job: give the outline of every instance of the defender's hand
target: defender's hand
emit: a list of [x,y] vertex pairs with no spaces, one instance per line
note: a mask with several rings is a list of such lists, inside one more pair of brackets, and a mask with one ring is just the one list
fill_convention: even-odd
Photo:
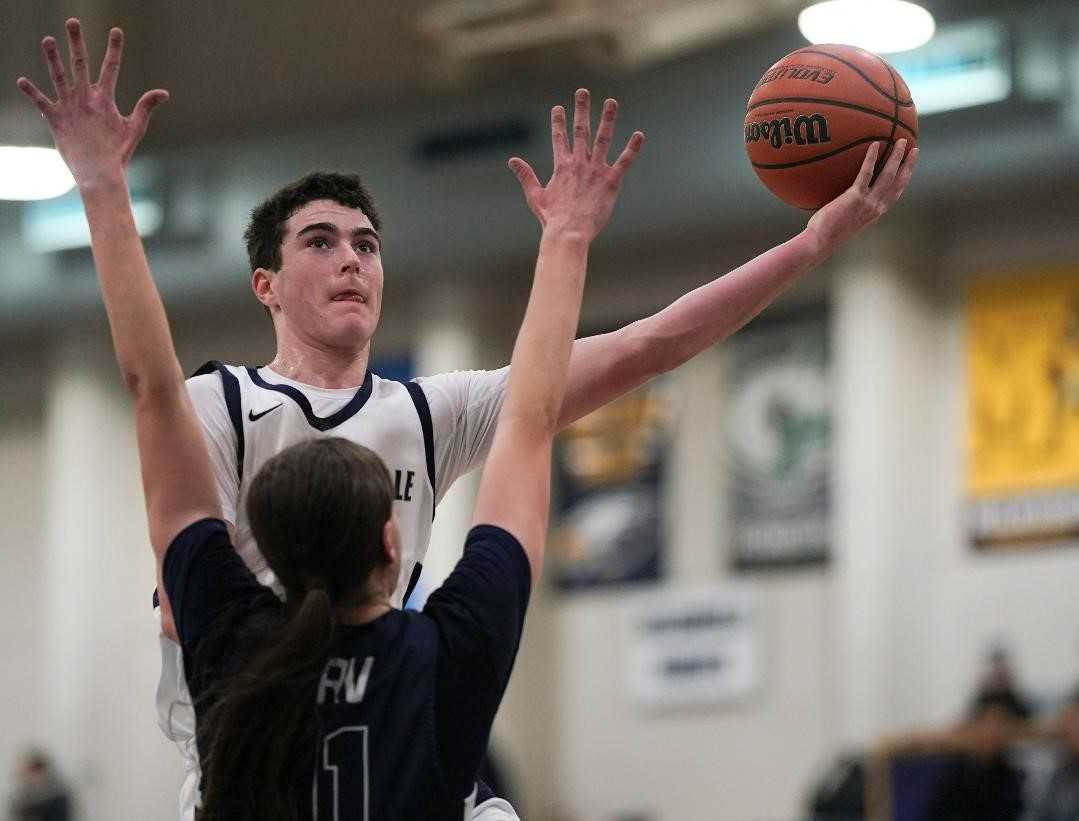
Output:
[[606,163],[617,116],[617,102],[612,99],[606,99],[594,143],[591,139],[589,92],[584,88],[576,92],[572,148],[569,144],[566,128],[566,111],[561,105],[553,108],[551,116],[552,142],[554,161],[553,175],[545,187],[541,185],[530,165],[521,158],[511,158],[508,163],[520,182],[528,205],[545,229],[551,227],[576,233],[590,242],[607,222],[612,212],[623,177],[640,151],[644,138],[641,132],[635,131],[613,166]]
[[81,188],[123,173],[136,147],[144,135],[152,112],[156,106],[168,99],[168,91],[157,89],[144,93],[129,116],[120,115],[115,100],[115,88],[122,57],[123,33],[118,27],[110,31],[108,44],[97,82],[92,84],[89,76],[87,52],[79,20],[72,18],[66,22],[70,60],[70,73],[66,72],[55,39],[50,36],[43,39],[42,48],[56,95],[55,101],[50,99],[25,77],[19,77],[17,86],[37,107],[48,124],[57,148]]
[[874,182],[873,174],[882,144],[878,142],[870,147],[854,184],[841,195],[814,214],[806,228],[815,235],[823,251],[831,252],[869,225],[875,222],[896,203],[910,182],[919,154],[917,147],[908,152],[908,140],[900,139],[895,145],[889,158]]

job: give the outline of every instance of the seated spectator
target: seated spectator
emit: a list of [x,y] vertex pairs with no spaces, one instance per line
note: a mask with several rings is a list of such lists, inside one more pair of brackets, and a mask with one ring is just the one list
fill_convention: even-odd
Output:
[[946,766],[935,788],[924,821],[1017,821],[1022,813],[1023,774],[1007,760],[1005,754],[1023,726],[1024,710],[1011,693],[989,689],[978,696],[960,732],[960,736],[967,751]]
[[42,751],[32,750],[25,753],[20,760],[18,770],[18,784],[10,805],[11,817],[17,821],[67,821],[71,816],[70,799],[67,790],[56,773],[47,756]]
[[996,645],[991,650],[987,659],[987,671],[979,693],[993,693],[1012,701],[1011,707],[1022,719],[1029,719],[1033,713],[1029,700],[1022,692],[1007,649],[1002,645]]
[[1062,746],[1062,757],[1050,780],[1047,790],[1030,817],[1030,821],[1079,821],[1079,688],[1077,688],[1064,708],[1059,719],[1059,730]]

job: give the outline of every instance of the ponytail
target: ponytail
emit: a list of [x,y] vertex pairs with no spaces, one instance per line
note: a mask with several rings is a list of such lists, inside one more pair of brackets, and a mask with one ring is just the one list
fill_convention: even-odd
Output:
[[[340,437],[318,437],[295,443],[265,462],[253,479],[244,500],[255,542],[287,593],[288,619],[279,624],[280,610],[261,609],[254,613],[240,605],[219,620],[211,644],[204,638],[195,667],[216,683],[204,697],[207,710],[200,712],[197,730],[203,763],[202,820],[218,821],[289,821],[310,817],[314,769],[321,731],[316,700],[318,683],[325,668],[334,631],[333,603],[354,605],[366,594],[372,573],[389,562],[383,543],[384,527],[391,517],[394,494],[390,473],[375,452]],[[236,659],[228,669],[212,670],[210,666],[219,659]]]
[[334,624],[332,602],[326,589],[308,589],[284,622],[262,634],[261,648],[235,676],[228,677],[220,689],[209,694],[217,699],[199,722],[198,732],[205,752],[199,821],[294,821],[310,813],[311,789],[319,732],[316,699],[316,687],[328,659]]

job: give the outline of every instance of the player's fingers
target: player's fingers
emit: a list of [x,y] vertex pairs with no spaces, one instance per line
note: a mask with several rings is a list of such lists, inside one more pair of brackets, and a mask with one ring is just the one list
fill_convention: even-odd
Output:
[[893,202],[897,201],[902,195],[906,189],[911,179],[918,160],[919,153],[919,149],[915,147],[909,151],[899,171],[895,182],[893,186]]
[[878,176],[874,186],[886,190],[891,186],[897,175],[900,166],[906,154],[907,150],[909,144],[906,139],[900,139],[893,145],[892,150]]
[[121,29],[115,27],[110,30],[106,52],[102,62],[98,80],[98,85],[112,96],[115,96],[116,83],[122,59],[123,45],[123,33]]
[[604,102],[592,152],[593,159],[602,163],[606,163],[613,136],[617,115],[617,102],[609,98]]
[[38,89],[30,80],[24,77],[20,77],[17,81],[17,86],[22,93],[30,99],[43,115],[47,116],[51,109],[52,103],[45,94]]
[[569,154],[568,138],[566,128],[566,112],[564,107],[559,105],[552,108],[551,115],[551,124],[552,146],[553,153],[556,163]]
[[613,166],[618,172],[620,178],[630,168],[636,158],[639,154],[644,141],[644,136],[642,132],[637,131],[632,134],[623,150]]
[[534,192],[542,187],[534,171],[528,163],[519,157],[512,157],[508,162],[509,167],[516,177],[520,184],[527,199],[531,197]]
[[859,191],[863,192],[867,191],[873,178],[874,172],[879,154],[881,144],[878,142],[873,142],[870,146],[864,159],[854,183],[855,188]]
[[42,39],[42,49],[54,88],[58,97],[62,96],[67,92],[68,82],[58,50],[55,38],[49,36]]
[[72,79],[73,86],[89,85],[88,66],[88,60],[85,42],[79,19],[71,18],[66,21]]
[[168,92],[162,89],[154,89],[143,94],[136,104],[130,116],[130,120],[134,128],[136,141],[145,133],[151,115],[155,108],[170,98]]
[[577,90],[575,97],[573,133],[573,154],[586,157],[590,149],[591,137],[590,114],[590,96],[588,90],[582,88]]

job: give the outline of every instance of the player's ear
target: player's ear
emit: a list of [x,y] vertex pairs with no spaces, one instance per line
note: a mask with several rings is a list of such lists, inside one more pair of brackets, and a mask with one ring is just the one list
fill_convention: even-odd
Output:
[[265,307],[269,308],[276,304],[276,296],[274,290],[274,276],[275,272],[260,267],[255,269],[252,273],[251,278],[251,287],[256,297]]
[[383,527],[382,536],[382,547],[384,556],[389,564],[399,564],[400,560],[400,535],[395,516],[391,515]]

